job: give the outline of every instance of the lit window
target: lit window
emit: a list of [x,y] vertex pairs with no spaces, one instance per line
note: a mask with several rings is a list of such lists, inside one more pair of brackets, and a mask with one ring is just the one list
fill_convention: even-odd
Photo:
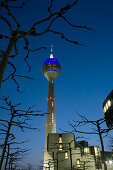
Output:
[[109,99],[107,103],[110,108],[111,105],[111,101]]
[[59,151],[62,151],[62,144],[59,144]]
[[104,109],[104,114],[106,111],[106,107],[105,105],[103,111]]
[[80,159],[78,159],[77,158],[76,163],[77,168],[80,168]]
[[62,143],[62,137],[59,137],[59,143]]
[[106,108],[108,111],[108,103],[106,103]]
[[94,146],[95,156],[100,156],[100,151],[98,147],[99,146]]
[[90,152],[89,148],[87,146],[85,149],[84,147],[84,152],[85,154],[89,154]]
[[111,105],[111,102],[112,101],[108,100],[103,109],[105,114],[105,112],[106,112]]
[[68,152],[65,152],[65,159],[68,159]]

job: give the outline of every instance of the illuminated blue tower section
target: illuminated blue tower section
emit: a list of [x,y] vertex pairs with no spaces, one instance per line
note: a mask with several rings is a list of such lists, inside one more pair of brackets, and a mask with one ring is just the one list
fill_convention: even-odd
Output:
[[44,63],[42,67],[42,71],[44,75],[48,80],[50,82],[55,81],[58,76],[60,72],[60,68],[61,68],[59,63],[58,60],[54,59],[56,58],[51,58],[53,57],[52,50],[51,51],[50,58],[47,59]]
[[51,47],[51,51],[50,58],[46,59],[46,60],[43,65],[42,68],[42,72],[47,79],[49,83],[48,93],[47,106],[47,111],[46,126],[46,130],[45,143],[44,160],[44,170],[48,168],[49,168],[49,160],[51,160],[52,159],[47,150],[47,138],[49,133],[56,133],[56,126],[55,109],[55,105],[54,88],[54,82],[58,76],[60,72],[61,68],[60,64],[59,64],[58,60],[57,60],[53,57],[52,48],[54,47]]

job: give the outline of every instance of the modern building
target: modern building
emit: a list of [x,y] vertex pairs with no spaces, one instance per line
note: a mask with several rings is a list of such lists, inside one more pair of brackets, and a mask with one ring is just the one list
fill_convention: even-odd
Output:
[[[51,156],[51,158],[53,159],[49,160],[49,166],[48,168],[56,170],[73,170],[77,169],[82,170],[95,170],[95,166],[96,167],[97,167],[96,169],[101,170],[102,167],[100,161],[100,166],[97,166],[97,162],[99,159],[100,155],[100,151],[96,145],[94,148],[92,148],[88,147],[88,143],[85,141],[76,142],[75,139],[75,137],[73,133],[66,133],[60,134],[56,133],[52,134],[52,133],[48,135],[48,151]],[[92,154],[91,152],[92,150]]]
[[107,125],[109,129],[113,129],[113,89],[106,98],[104,102],[103,103],[103,109],[106,122],[106,126]]
[[[79,141],[77,142],[73,133],[61,133],[63,134],[56,133],[56,126],[55,109],[55,105],[54,86],[54,82],[58,76],[61,70],[61,67],[58,61],[53,57],[52,48],[51,46],[51,51],[50,58],[47,59],[44,63],[42,67],[42,71],[44,75],[47,79],[49,83],[48,93],[47,106],[46,130],[45,140],[44,161],[43,166],[43,170],[104,170],[101,158],[101,154],[100,150],[98,146],[89,146],[87,141]],[[113,163],[108,161],[109,166],[106,166],[109,168],[106,170],[113,170]]]

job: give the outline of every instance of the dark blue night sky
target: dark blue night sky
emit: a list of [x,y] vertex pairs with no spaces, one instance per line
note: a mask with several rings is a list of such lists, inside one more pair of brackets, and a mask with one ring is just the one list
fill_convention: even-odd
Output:
[[[68,39],[76,41],[84,45],[77,45],[67,42],[58,35],[52,33],[48,33],[42,36],[30,38],[30,49],[35,49],[43,46],[47,47],[48,50],[43,49],[34,53],[30,52],[29,62],[31,65],[31,73],[27,72],[28,68],[23,61],[27,51],[23,50],[24,42],[20,40],[18,44],[19,54],[13,61],[17,69],[17,74],[25,74],[33,77],[35,81],[28,80],[19,78],[21,93],[16,92],[16,85],[10,80],[2,84],[1,95],[10,96],[11,100],[15,103],[21,102],[24,108],[34,105],[42,112],[46,112],[47,108],[48,82],[41,72],[41,68],[45,60],[49,58],[51,45],[53,43],[53,56],[59,61],[62,70],[59,76],[55,82],[55,98],[56,122],[57,132],[63,133],[60,128],[67,131],[72,130],[69,126],[68,121],[72,122],[72,120],[78,120],[79,118],[75,112],[84,115],[91,120],[96,120],[102,118],[104,115],[102,107],[103,105],[103,101],[113,88],[113,0],[80,0],[66,15],[72,24],[86,26],[95,30],[89,30],[77,28],[73,28],[63,21],[63,19],[59,19],[53,24],[52,29],[63,32]],[[30,139],[26,147],[31,148],[28,157],[25,161],[35,164],[39,164],[43,159],[45,136],[45,131],[46,117],[40,117],[30,123],[40,129],[34,132],[30,131],[26,131],[23,135],[17,131],[17,138],[22,139]],[[21,28],[25,30],[36,21],[42,19],[48,15],[48,11],[49,1],[44,0],[40,1],[33,0],[29,0],[29,2],[24,9],[14,9],[12,10],[21,24]],[[99,140],[97,136],[85,136],[85,140],[88,140],[90,145],[99,145]],[[58,9],[67,2],[71,2],[68,0],[59,0],[54,2],[53,7],[54,10]],[[8,44],[4,41],[2,45],[0,40],[0,47],[6,48]],[[8,66],[4,78],[6,77],[11,70],[10,66]],[[6,28],[1,26],[0,27],[0,32],[6,33]],[[42,24],[39,31],[45,28],[45,24]],[[105,139],[105,145],[107,149],[108,140]],[[4,113],[1,113],[2,117],[6,117]],[[113,135],[112,131],[109,135]],[[78,137],[78,134],[74,135]]]

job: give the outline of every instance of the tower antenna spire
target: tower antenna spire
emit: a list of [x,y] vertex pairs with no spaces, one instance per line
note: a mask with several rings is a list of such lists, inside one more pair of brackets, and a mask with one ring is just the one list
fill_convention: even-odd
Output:
[[53,45],[51,45],[51,51],[50,58],[53,58]]

